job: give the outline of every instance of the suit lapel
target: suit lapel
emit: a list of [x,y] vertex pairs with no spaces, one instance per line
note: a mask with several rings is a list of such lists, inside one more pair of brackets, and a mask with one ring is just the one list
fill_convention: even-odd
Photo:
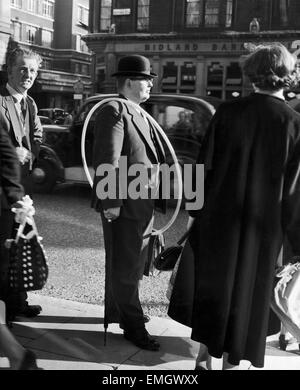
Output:
[[10,96],[4,96],[3,102],[6,101],[6,114],[7,118],[11,121],[13,131],[16,139],[19,144],[22,144],[23,133],[21,127],[20,121],[17,116],[17,115],[13,98],[9,95]]
[[130,106],[125,103],[126,108],[128,113],[131,117],[133,123],[135,127],[144,140],[151,150],[157,162],[159,161],[155,147],[151,138],[149,128],[150,124],[147,124],[141,115],[134,108]]

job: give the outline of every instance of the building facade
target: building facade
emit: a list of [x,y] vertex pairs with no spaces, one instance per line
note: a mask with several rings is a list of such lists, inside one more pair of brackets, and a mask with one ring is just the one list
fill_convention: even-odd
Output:
[[160,75],[154,86],[154,92],[169,92],[218,97],[222,99],[229,99],[248,94],[250,87],[242,77],[240,63],[243,56],[249,52],[249,45],[265,42],[280,41],[294,52],[300,48],[300,2],[296,0],[166,0],[162,1],[152,0],[90,0],[89,34],[84,38],[91,50],[95,53],[94,62],[94,92],[110,92],[115,90],[115,81],[109,76],[115,71],[119,58],[128,54],[138,53],[146,56],[150,59],[153,71]]
[[[81,37],[88,33],[89,0],[12,0],[8,1],[0,0],[0,4],[5,12],[6,18],[9,22],[11,38],[22,47],[27,47],[39,53],[43,59],[42,67],[35,83],[31,90],[31,94],[36,100],[39,108],[56,107],[70,110],[74,107],[75,84],[80,83],[82,87],[80,93],[75,95],[78,99],[75,103],[79,103],[81,99],[91,94],[92,89],[90,73],[92,55]],[[4,64],[4,57],[0,58],[0,65]],[[3,30],[0,23],[0,31]]]

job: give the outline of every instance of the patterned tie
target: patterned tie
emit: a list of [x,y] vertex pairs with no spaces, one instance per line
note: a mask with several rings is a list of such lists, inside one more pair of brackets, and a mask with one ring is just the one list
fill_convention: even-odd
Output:
[[25,121],[27,109],[26,99],[24,98],[22,98],[20,102],[21,109],[24,120]]

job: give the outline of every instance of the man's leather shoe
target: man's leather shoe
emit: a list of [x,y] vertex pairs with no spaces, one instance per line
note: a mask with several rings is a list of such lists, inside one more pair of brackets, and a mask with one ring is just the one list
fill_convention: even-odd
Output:
[[21,316],[30,318],[38,316],[41,312],[42,311],[42,307],[39,305],[27,305],[25,309],[21,311],[16,313],[16,316]]
[[150,336],[146,329],[142,329],[142,330],[131,332],[127,331],[124,331],[124,338],[131,342],[140,348],[143,349],[151,351],[158,351],[160,347],[160,345],[155,339]]
[[[147,315],[144,314],[143,317],[144,323],[148,323],[149,322],[151,318]],[[124,327],[122,323],[119,323],[120,328],[123,329],[124,329]]]

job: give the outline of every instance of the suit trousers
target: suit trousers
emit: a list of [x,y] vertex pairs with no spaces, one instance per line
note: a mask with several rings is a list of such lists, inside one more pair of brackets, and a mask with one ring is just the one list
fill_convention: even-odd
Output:
[[27,300],[27,292],[13,293],[9,292],[8,287],[8,278],[9,256],[9,251],[5,247],[5,243],[6,239],[10,239],[14,237],[16,232],[15,233],[14,213],[11,212],[11,210],[3,209],[2,208],[0,218],[0,297],[6,304],[7,314],[12,313],[19,312],[24,310],[28,304],[26,300]]
[[119,322],[126,331],[134,331],[138,329],[145,328],[143,313],[139,297],[139,283],[143,276],[147,252],[147,245],[150,238],[142,238],[152,231],[153,222],[153,218],[147,221],[142,221],[132,220],[120,217],[109,224],[101,213],[105,244],[106,258],[105,308],[106,323]]

